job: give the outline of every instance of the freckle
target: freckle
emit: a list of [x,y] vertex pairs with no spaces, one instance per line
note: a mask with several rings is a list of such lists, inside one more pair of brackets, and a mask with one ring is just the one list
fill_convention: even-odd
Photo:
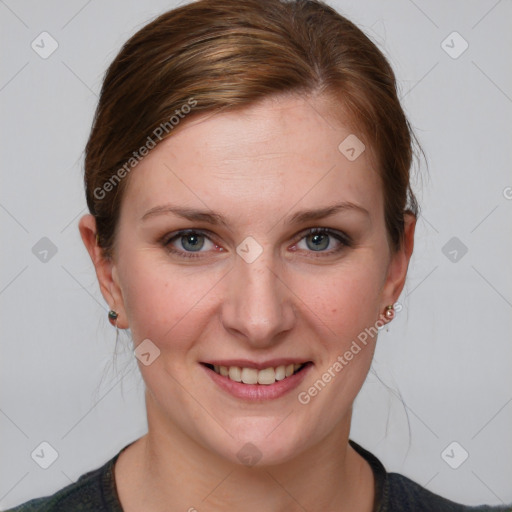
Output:
[[337,311],[337,309],[333,309],[332,312],[332,313],[336,313]]

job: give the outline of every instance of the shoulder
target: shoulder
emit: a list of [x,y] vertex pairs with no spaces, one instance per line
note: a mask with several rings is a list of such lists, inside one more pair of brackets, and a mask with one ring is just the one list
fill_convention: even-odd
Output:
[[350,439],[349,444],[366,460],[372,469],[375,481],[375,500],[374,509],[378,512],[493,512],[512,512],[512,506],[494,506],[483,505],[475,507],[459,504],[435,494],[406,477],[396,473],[388,473],[383,465],[377,457]]
[[117,496],[113,475],[113,469],[115,461],[120,454],[116,456],[97,469],[85,473],[75,482],[48,496],[32,499],[5,512],[90,512],[122,512]]
[[384,507],[381,508],[382,512],[399,512],[404,511],[433,512],[482,512],[486,511],[501,512],[512,512],[511,506],[502,506],[494,507],[486,505],[474,507],[459,504],[435,494],[406,477],[396,473],[388,473],[384,490]]

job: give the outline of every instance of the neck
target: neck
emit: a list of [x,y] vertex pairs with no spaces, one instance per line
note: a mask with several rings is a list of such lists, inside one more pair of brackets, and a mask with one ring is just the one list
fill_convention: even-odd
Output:
[[[200,445],[186,433],[164,421],[154,403],[150,403],[147,395],[148,423],[148,434],[136,442],[138,448],[132,459],[137,465],[136,487],[143,490],[137,499],[146,511],[160,510],[172,502],[173,509],[192,512],[205,510],[226,512],[243,510],[248,512],[266,510],[291,512],[309,510],[365,511],[372,511],[374,488],[373,476],[370,466],[349,446],[350,415],[324,439],[292,459],[277,465],[249,466],[235,464]],[[123,507],[129,512],[130,508],[123,502]]]

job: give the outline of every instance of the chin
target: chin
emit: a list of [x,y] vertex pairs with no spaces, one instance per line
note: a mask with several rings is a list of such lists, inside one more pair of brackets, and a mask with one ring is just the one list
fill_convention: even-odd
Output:
[[219,444],[211,448],[224,458],[238,465],[262,467],[283,464],[298,456],[307,446],[307,436],[303,429],[302,434],[291,413],[287,419],[285,414],[281,418],[273,416],[237,419],[236,424],[231,426],[227,429],[233,437],[224,436],[223,449],[219,450]]

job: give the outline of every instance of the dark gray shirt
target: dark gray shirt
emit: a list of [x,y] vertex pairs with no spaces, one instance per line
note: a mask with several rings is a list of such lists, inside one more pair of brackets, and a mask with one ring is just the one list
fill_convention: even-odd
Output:
[[[387,473],[384,467],[376,457],[352,441],[349,441],[351,445],[370,465],[373,471],[375,479],[375,493],[374,512],[463,512],[476,511],[512,512],[512,505],[495,507],[487,506],[471,507],[456,503],[434,494],[406,477],[396,473]],[[76,481],[50,496],[34,499],[5,512],[123,512],[117,492],[114,476],[114,465],[120,453],[131,445],[127,445],[115,456],[101,467],[83,475]]]

